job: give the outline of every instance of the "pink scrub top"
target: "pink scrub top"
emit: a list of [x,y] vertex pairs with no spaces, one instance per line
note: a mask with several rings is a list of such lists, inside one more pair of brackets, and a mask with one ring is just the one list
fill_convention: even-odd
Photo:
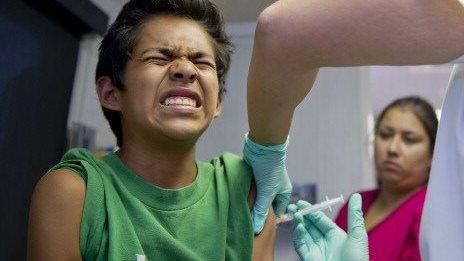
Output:
[[[419,234],[422,211],[424,203],[427,188],[423,187],[412,195],[383,220],[368,232],[369,246],[369,255],[371,261],[389,261],[402,260],[414,261],[421,260],[419,248]],[[363,213],[367,213],[367,211],[378,195],[379,191],[377,188],[376,190],[361,192],[362,200],[362,209]],[[340,211],[335,221],[339,227],[347,231],[347,205],[345,204]]]

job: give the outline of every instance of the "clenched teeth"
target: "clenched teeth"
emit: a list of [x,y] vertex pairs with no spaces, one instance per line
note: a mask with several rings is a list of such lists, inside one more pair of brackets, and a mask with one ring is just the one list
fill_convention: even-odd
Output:
[[164,100],[163,105],[169,106],[170,105],[180,105],[187,106],[196,107],[196,101],[193,99],[186,97],[169,97]]

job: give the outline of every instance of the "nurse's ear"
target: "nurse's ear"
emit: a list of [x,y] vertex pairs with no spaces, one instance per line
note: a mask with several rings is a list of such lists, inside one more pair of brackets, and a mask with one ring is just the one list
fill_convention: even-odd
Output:
[[107,109],[118,111],[122,110],[121,109],[120,100],[120,95],[121,91],[115,87],[111,80],[108,76],[101,76],[96,82],[96,89],[99,99],[101,106]]

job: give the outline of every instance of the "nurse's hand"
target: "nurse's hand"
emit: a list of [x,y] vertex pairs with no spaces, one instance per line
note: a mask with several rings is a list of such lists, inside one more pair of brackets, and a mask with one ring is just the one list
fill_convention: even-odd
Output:
[[[360,261],[369,260],[368,249],[368,240],[361,208],[361,199],[360,195],[356,193],[350,198],[348,209],[348,235],[330,219],[321,212],[314,213],[303,216],[296,214],[293,220],[293,240],[295,250],[303,261],[313,260],[348,261]],[[307,207],[311,204],[304,201],[299,201],[296,205],[292,204],[288,206],[288,211],[293,214],[300,209]]]
[[244,160],[251,166],[257,190],[257,194],[253,208],[252,213],[254,232],[256,234],[260,233],[263,228],[270,206],[273,204],[275,214],[278,216],[283,214],[289,203],[292,190],[292,186],[286,170],[286,153],[288,140],[284,143],[271,146],[265,146],[255,143],[246,136],[243,153]]

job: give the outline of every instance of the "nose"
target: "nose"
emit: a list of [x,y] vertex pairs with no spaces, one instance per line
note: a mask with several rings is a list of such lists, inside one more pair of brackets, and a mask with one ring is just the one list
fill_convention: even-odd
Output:
[[400,137],[398,136],[394,136],[390,141],[388,145],[388,154],[392,156],[397,156],[399,152],[400,146]]
[[171,80],[180,82],[185,83],[193,83],[197,78],[198,74],[196,69],[192,62],[186,59],[182,58],[181,59],[177,59],[171,66],[169,69],[170,78]]

